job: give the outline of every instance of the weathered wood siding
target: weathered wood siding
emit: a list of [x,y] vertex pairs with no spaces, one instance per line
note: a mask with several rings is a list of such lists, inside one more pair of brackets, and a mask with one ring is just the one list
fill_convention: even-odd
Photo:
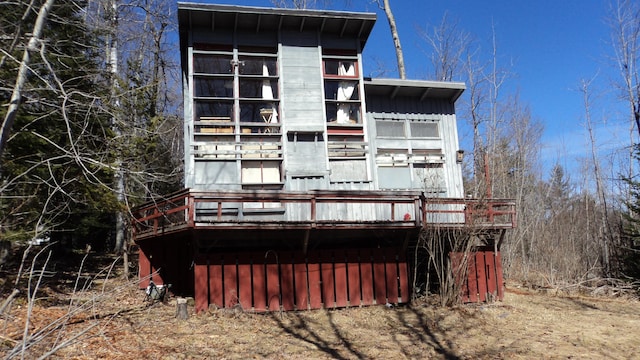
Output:
[[[283,130],[287,135],[285,146],[285,162],[286,171],[289,176],[286,180],[292,180],[290,176],[303,175],[326,176],[327,165],[326,152],[326,140],[324,136],[324,108],[321,61],[321,56],[317,33],[294,33],[284,32],[281,36],[282,43],[280,61],[281,65],[283,124]],[[302,184],[296,184],[297,190],[306,190],[310,188],[301,188]],[[305,185],[316,185],[306,181]]]
[[[494,249],[484,247],[473,252],[467,253],[467,270],[465,276],[460,276],[457,280],[461,292],[460,295],[462,303],[479,302],[489,302],[504,299],[504,280],[500,252],[495,252]],[[465,254],[457,252],[458,253],[451,253],[452,268],[457,269],[464,260]]]

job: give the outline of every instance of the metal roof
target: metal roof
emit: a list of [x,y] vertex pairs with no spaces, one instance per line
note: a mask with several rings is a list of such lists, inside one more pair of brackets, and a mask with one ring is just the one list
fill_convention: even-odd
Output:
[[212,30],[220,29],[253,32],[287,30],[292,31],[318,31],[324,34],[330,34],[346,38],[360,39],[363,48],[372,30],[376,20],[376,13],[369,13],[317,10],[306,10],[225,5],[200,3],[178,2],[178,18],[181,31],[191,28],[204,28]]
[[465,84],[461,82],[449,82],[416,80],[388,79],[378,78],[368,78],[364,80],[365,92],[368,95],[380,95],[391,98],[402,97],[407,97],[418,98],[421,100],[428,98],[433,98],[446,99],[452,102],[456,101],[466,88]]

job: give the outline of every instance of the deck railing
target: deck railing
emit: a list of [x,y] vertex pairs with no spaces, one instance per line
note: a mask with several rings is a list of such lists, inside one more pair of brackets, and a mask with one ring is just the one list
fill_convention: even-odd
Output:
[[414,191],[329,191],[289,192],[264,190],[254,191],[196,191],[187,189],[170,195],[162,200],[144,204],[133,211],[133,230],[135,240],[188,229],[253,228],[265,229],[328,228],[334,229],[343,228],[355,229],[382,228],[452,227],[511,228],[516,226],[515,202],[505,200],[481,200],[425,197],[423,193]]

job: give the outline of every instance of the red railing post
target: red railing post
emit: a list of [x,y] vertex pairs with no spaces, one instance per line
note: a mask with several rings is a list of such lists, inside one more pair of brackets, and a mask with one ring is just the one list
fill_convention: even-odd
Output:
[[153,216],[154,214],[153,223],[153,233],[154,235],[157,234],[158,230],[158,220],[159,216],[157,216],[159,213],[157,205],[155,208],[154,206]]

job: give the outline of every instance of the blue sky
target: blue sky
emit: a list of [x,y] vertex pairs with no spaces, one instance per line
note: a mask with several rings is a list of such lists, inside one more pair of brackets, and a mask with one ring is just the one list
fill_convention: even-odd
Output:
[[[424,50],[427,46],[417,33],[416,28],[428,29],[439,23],[446,12],[450,20],[457,21],[459,28],[471,34],[484,51],[491,51],[492,25],[496,31],[499,65],[510,72],[512,76],[504,89],[510,93],[519,92],[520,100],[531,109],[533,116],[545,125],[541,155],[544,173],[557,161],[571,172],[578,170],[588,144],[584,123],[584,109],[581,92],[577,91],[581,80],[595,78],[593,88],[595,97],[592,118],[597,128],[596,134],[600,149],[604,151],[621,143],[628,143],[628,131],[620,112],[620,105],[615,103],[611,84],[617,76],[610,59],[612,52],[609,30],[605,20],[610,0],[540,0],[534,1],[508,0],[479,1],[475,0],[391,0],[391,6],[397,22],[406,61],[408,78],[427,79],[430,72],[428,60]],[[386,77],[397,77],[392,41],[384,13],[368,0],[351,0],[348,7],[341,0],[333,0],[332,10],[377,12],[378,20],[364,51],[364,70],[366,76],[375,70],[376,61],[380,61],[391,71]],[[253,6],[273,6],[269,0],[221,0],[214,3]],[[469,133],[464,127],[464,119],[458,119],[462,142]]]

